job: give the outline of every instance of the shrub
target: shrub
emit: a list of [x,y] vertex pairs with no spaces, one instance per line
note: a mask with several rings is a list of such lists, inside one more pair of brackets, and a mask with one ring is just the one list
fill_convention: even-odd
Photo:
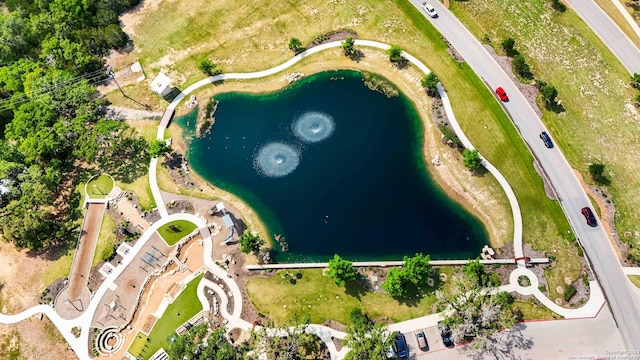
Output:
[[506,55],[513,58],[515,56],[519,54],[519,52],[514,48],[515,42],[516,41],[512,38],[506,38],[501,44],[503,50],[504,50]]
[[212,76],[217,75],[221,73],[221,71],[216,69],[217,65],[208,59],[202,59],[198,64],[198,69],[202,71],[204,73],[210,76]]
[[391,46],[386,52],[391,62],[396,62],[400,61],[404,59],[402,55],[403,50],[399,47],[396,45],[391,45]]
[[568,302],[577,292],[577,291],[573,285],[568,285],[563,294],[563,296],[564,300]]
[[108,246],[108,247],[104,249],[101,255],[101,259],[106,262],[110,261],[114,256],[115,252],[115,249],[113,245],[112,246]]
[[[438,127],[443,134],[445,142],[449,142],[456,147],[459,147],[462,143],[453,130],[443,124],[439,124]],[[440,115],[439,118],[441,118]]]
[[529,66],[522,55],[519,54],[513,57],[513,67],[515,72],[520,76],[525,79],[532,79],[533,75]]
[[552,8],[561,13],[565,12],[566,11],[566,7],[563,3],[558,0],[553,0],[552,3]]

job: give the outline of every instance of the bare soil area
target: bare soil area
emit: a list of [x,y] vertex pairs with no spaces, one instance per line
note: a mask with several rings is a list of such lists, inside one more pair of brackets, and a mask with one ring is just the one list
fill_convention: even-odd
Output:
[[[12,314],[20,312],[39,303],[39,298],[45,286],[40,280],[50,261],[46,260],[44,255],[34,255],[26,250],[19,251],[11,244],[0,241],[0,293],[0,312],[7,314]],[[52,354],[56,354],[65,359],[75,359],[75,354],[67,348],[66,342],[50,321],[45,317],[41,319],[37,315],[30,319],[16,324],[8,325],[0,324],[0,335],[11,336],[18,345],[24,358],[34,359],[39,358],[47,358]]]

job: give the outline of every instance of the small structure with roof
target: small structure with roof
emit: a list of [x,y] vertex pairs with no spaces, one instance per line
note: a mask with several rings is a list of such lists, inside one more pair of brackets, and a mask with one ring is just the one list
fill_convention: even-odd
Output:
[[162,72],[152,81],[151,86],[152,91],[163,97],[171,91],[171,85],[170,87],[171,82],[170,78]]

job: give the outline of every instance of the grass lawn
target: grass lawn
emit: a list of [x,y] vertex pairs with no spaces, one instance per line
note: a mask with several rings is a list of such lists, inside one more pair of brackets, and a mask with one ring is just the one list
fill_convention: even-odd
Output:
[[94,178],[86,184],[86,190],[87,193],[90,198],[100,199],[104,199],[114,187],[114,182],[112,178],[105,174],[103,174]]
[[158,230],[158,232],[166,243],[170,246],[174,245],[180,240],[189,234],[197,228],[196,224],[186,220],[177,220],[161,226]]
[[628,277],[633,284],[637,287],[640,288],[640,276],[636,275],[628,275]]
[[[611,179],[612,184],[608,189],[616,208],[615,225],[619,233],[629,232],[631,238],[625,240],[637,243],[640,238],[640,213],[636,209],[635,199],[640,198],[640,178],[636,175],[640,169],[640,155],[636,144],[640,143],[640,134],[637,130],[640,113],[629,101],[638,93],[629,87],[629,74],[613,55],[579,17],[570,10],[560,15],[548,7],[546,1],[539,0],[523,2],[512,0],[452,2],[452,10],[478,38],[487,35],[491,40],[494,48],[498,48],[501,41],[508,36],[516,39],[516,48],[523,53],[536,76],[555,86],[566,111],[558,114],[545,110],[543,119],[555,140],[573,167],[585,174],[589,164],[596,161],[605,164],[605,175]],[[640,248],[636,246],[631,250],[640,260]]]
[[135,129],[143,138],[149,142],[156,140],[156,136],[158,127],[158,122],[154,120],[130,120],[132,119],[126,121],[128,125]]
[[[380,293],[368,292],[356,282],[349,284],[345,287],[339,287],[326,277],[322,275],[322,269],[309,269],[300,271],[302,278],[297,280],[296,284],[291,284],[281,276],[282,271],[269,278],[263,277],[253,277],[249,279],[247,286],[247,292],[252,302],[259,312],[269,316],[278,325],[284,324],[294,313],[300,315],[309,314],[311,323],[321,323],[328,319],[336,320],[344,324],[350,324],[349,313],[354,307],[361,307],[372,318],[385,316],[394,322],[407,320],[432,313],[432,305],[435,301],[435,295],[431,292],[417,302],[407,303],[400,303],[386,294]],[[447,273],[450,280],[455,269],[448,267],[441,267],[439,271]],[[296,273],[295,269],[289,273]]]
[[142,210],[150,210],[156,206],[155,201],[153,197],[149,183],[149,176],[150,175],[146,174],[136,179],[133,183],[128,183],[118,182],[117,184],[121,189],[135,193],[138,198],[139,203]]
[[98,241],[94,255],[92,263],[92,267],[95,266],[102,261],[101,257],[106,248],[113,247],[116,239],[114,232],[114,228],[116,227],[116,223],[113,219],[109,214],[105,213],[102,219]]
[[46,270],[43,272],[42,276],[41,281],[44,286],[48,286],[50,284],[54,281],[60,278],[69,276],[74,255],[75,255],[75,248],[73,248],[68,250],[65,254],[59,257],[55,260],[48,263]]
[[148,336],[138,331],[136,338],[128,350],[129,353],[137,357],[141,357],[146,360],[157,351],[161,348],[168,349],[169,345],[167,338],[171,335],[175,334],[177,328],[202,310],[202,305],[198,299],[196,294],[197,286],[204,275],[199,275],[190,282],[179,296],[168,306],[163,315],[156,323]]
[[556,314],[547,308],[543,306],[537,304],[532,300],[524,301],[526,300],[516,300],[513,304],[513,309],[518,309],[522,312],[524,321],[541,320],[560,319],[564,317]]

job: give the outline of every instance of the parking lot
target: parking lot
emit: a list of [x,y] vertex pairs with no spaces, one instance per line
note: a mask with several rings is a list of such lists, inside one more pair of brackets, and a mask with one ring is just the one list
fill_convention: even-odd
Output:
[[[422,328],[417,330],[413,332],[404,333],[407,343],[409,350],[409,359],[417,359],[421,358],[426,355],[436,351],[447,350],[451,350],[446,348],[444,344],[436,326],[432,326],[430,327]],[[416,335],[420,330],[423,331],[426,337],[429,349],[426,351],[421,350],[418,346]]]

